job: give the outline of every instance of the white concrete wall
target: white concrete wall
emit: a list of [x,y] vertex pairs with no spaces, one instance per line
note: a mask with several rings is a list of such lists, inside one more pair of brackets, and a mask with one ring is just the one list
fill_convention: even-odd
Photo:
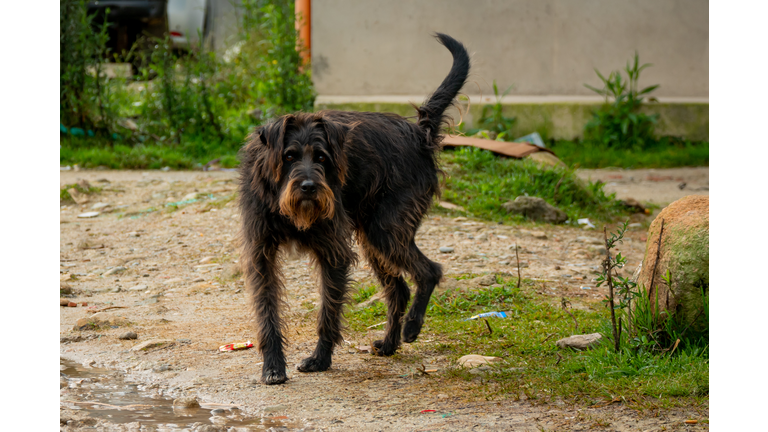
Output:
[[473,63],[469,83],[462,91],[467,94],[489,96],[494,78],[502,90],[514,84],[511,96],[584,96],[595,95],[582,84],[600,85],[595,68],[605,74],[623,67],[637,49],[641,62],[654,64],[641,73],[640,86],[658,84],[662,86],[654,93],[657,97],[708,100],[709,3],[705,0],[346,0],[313,0],[312,5],[312,50],[313,76],[319,96],[371,96],[426,95],[435,89],[450,68],[452,56],[429,35],[436,31],[448,33],[469,47]]

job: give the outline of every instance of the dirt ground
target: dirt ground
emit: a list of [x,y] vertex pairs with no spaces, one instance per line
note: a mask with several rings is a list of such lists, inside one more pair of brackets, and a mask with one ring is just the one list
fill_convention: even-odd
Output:
[[[196,396],[204,402],[238,406],[245,415],[281,420],[272,430],[603,430],[626,431],[707,429],[706,424],[684,425],[685,418],[702,418],[702,414],[680,410],[641,413],[618,404],[597,408],[561,404],[535,405],[525,400],[471,401],[456,390],[435,388],[426,377],[412,377],[410,365],[341,348],[335,353],[331,371],[302,375],[294,366],[312,351],[316,338],[313,322],[306,319],[302,303],[317,302],[318,296],[307,257],[285,256],[284,267],[289,306],[290,342],[287,351],[289,381],[283,386],[264,386],[251,381],[260,374],[261,357],[254,349],[221,354],[216,348],[225,343],[254,340],[242,280],[232,276],[237,261],[235,238],[239,222],[234,200],[222,206],[214,205],[235,193],[236,173],[228,172],[95,171],[61,172],[60,186],[84,179],[104,189],[87,204],[61,207],[61,279],[76,290],[72,302],[88,302],[88,306],[60,308],[60,357],[125,374],[126,379],[142,384],[164,397]],[[520,244],[524,276],[547,282],[542,294],[596,303],[606,292],[590,280],[601,259],[592,240],[601,238],[598,232],[560,226],[521,227],[434,216],[424,221],[416,242],[431,259],[443,263],[446,273],[512,273],[510,245]],[[708,168],[620,171],[588,170],[579,175],[604,181],[620,197],[665,204],[687,194],[708,194]],[[127,318],[128,325],[91,331],[72,330],[78,320],[92,315],[90,310],[119,305],[103,314]],[[630,230],[627,241],[618,249],[628,258],[630,273],[641,262],[646,241],[644,228]],[[153,339],[167,339],[170,343],[143,351],[131,351],[135,345]],[[111,204],[95,218],[77,218],[98,202]],[[372,279],[363,259],[352,275],[356,281]],[[62,391],[62,414],[73,410],[68,387]],[[198,201],[180,205],[172,212],[168,203],[177,203],[196,191]],[[444,358],[434,358],[428,366],[440,370],[448,365]],[[138,333],[138,340],[119,340],[117,336],[129,330]],[[122,430],[126,427],[99,420],[104,430]],[[437,252],[441,245],[456,248],[452,255]],[[77,336],[100,335],[79,342]],[[638,216],[644,227],[650,222]]]

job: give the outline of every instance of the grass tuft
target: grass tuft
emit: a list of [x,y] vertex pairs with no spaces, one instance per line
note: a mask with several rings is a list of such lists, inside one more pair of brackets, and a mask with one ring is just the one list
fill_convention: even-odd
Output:
[[470,215],[483,219],[495,221],[524,221],[523,217],[508,215],[501,205],[519,196],[526,195],[539,197],[564,211],[572,221],[587,217],[593,220],[608,221],[626,213],[626,209],[613,195],[604,193],[601,184],[587,182],[578,178],[573,170],[556,167],[545,167],[538,163],[527,159],[519,160],[499,157],[488,151],[469,147],[443,152],[442,159],[447,176],[442,199],[463,206]]

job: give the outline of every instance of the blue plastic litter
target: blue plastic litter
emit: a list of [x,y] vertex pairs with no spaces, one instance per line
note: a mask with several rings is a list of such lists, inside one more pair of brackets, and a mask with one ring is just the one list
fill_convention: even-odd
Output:
[[536,131],[531,134],[521,137],[515,139],[514,142],[527,142],[533,144],[542,148],[546,148],[542,138]]
[[480,318],[493,317],[506,318],[509,316],[504,312],[488,312],[486,313],[482,313],[471,317],[467,319],[465,319],[465,321],[478,319]]

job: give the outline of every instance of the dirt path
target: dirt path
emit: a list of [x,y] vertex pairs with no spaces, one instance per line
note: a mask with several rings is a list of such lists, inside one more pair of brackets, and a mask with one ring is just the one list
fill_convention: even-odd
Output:
[[703,195],[709,195],[709,167],[688,167],[686,168],[625,170],[615,169],[601,169],[579,170],[578,175],[581,179],[596,181],[602,181],[605,185],[605,190],[616,194],[617,198],[622,199],[633,198],[641,202],[649,202],[663,206],[690,194]]
[[[301,304],[319,301],[308,260],[300,256],[287,256],[284,265],[289,306],[290,345],[287,350],[290,379],[286,385],[270,387],[251,382],[260,373],[261,357],[255,350],[221,353],[216,348],[228,342],[253,340],[241,279],[232,276],[237,258],[234,241],[239,217],[231,197],[236,188],[234,172],[136,172],[90,171],[60,173],[61,186],[83,179],[104,189],[87,204],[61,208],[61,275],[76,291],[75,302],[87,301],[90,307],[124,306],[103,313],[127,318],[131,325],[96,331],[72,331],[78,320],[90,316],[85,307],[61,308],[60,331],[62,338],[96,334],[101,336],[85,341],[61,342],[61,357],[116,371],[166,397],[195,396],[206,402],[238,405],[245,414],[274,420],[288,430],[628,430],[686,429],[682,421],[693,413],[678,411],[639,414],[618,404],[600,408],[532,404],[524,401],[470,401],[459,390],[439,387],[437,378],[413,376],[411,366],[390,358],[380,358],[338,348],[331,371],[317,374],[299,374],[294,365],[310,353],[317,335]],[[425,220],[416,241],[429,257],[442,263],[447,274],[511,272],[509,245],[520,244],[525,275],[549,281],[545,295],[578,298],[583,302],[597,302],[605,293],[593,285],[591,274],[601,261],[593,241],[599,234],[574,228],[550,226],[522,228],[433,216]],[[621,250],[633,270],[641,261],[646,241],[643,230],[631,231]],[[98,202],[109,203],[111,209],[90,220],[76,217]],[[153,339],[167,339],[170,343],[143,351],[131,351],[136,344]],[[632,182],[634,197],[643,201],[641,192],[658,182]],[[358,281],[372,278],[363,261],[352,276]],[[129,329],[138,334],[138,341],[119,340],[117,336]],[[428,365],[440,370],[448,365],[445,357],[435,357]],[[438,254],[440,246],[455,247],[454,254]],[[198,193],[197,201],[178,204],[192,193]],[[99,420],[104,428],[118,430],[123,427]],[[61,400],[69,400],[71,389],[63,388]],[[62,413],[72,414],[70,403],[63,403]],[[591,176],[616,175],[592,171]],[[708,178],[708,171],[696,174]]]

